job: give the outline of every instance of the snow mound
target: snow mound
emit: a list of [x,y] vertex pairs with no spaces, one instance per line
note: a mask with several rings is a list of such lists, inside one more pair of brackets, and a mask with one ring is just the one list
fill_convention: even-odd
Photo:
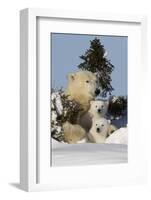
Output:
[[125,128],[121,128],[117,130],[107,138],[105,143],[120,144],[128,144],[128,130],[126,126]]

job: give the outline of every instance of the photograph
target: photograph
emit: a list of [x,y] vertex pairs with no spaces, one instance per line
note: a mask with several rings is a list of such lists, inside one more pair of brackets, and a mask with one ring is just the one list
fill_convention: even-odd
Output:
[[128,36],[108,35],[75,34],[73,33],[54,33],[50,33],[50,72],[51,70],[50,93],[50,144],[51,148],[50,157],[50,167],[65,166],[78,166],[91,165],[128,163]]

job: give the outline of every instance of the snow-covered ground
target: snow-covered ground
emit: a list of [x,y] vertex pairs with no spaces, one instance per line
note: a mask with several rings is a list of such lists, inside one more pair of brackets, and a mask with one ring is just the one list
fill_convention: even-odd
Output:
[[128,145],[122,144],[98,144],[94,143],[76,144],[67,144],[58,142],[53,139],[52,140],[52,165],[55,166],[70,166],[85,165],[106,164],[121,163],[125,163],[128,161],[127,146]]
[[117,130],[107,138],[105,143],[120,144],[128,144],[128,129],[126,126],[125,128],[121,128]]

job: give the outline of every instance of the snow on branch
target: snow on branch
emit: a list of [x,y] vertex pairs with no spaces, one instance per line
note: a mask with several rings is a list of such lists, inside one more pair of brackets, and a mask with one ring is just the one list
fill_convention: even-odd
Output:
[[59,141],[64,141],[64,136],[62,126],[63,128],[63,123],[67,122],[67,121],[73,124],[75,123],[78,116],[78,113],[83,110],[82,109],[80,105],[75,101],[71,100],[69,100],[68,96],[63,93],[65,92],[61,89],[57,91],[53,91],[51,95],[51,136],[55,139]]

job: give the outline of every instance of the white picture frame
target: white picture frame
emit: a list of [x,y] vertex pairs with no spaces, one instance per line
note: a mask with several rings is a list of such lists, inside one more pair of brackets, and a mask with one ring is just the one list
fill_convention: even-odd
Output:
[[[21,188],[27,191],[52,190],[55,189],[65,189],[83,187],[96,187],[114,185],[125,185],[129,184],[142,183],[146,182],[147,175],[146,170],[146,153],[145,138],[146,133],[142,136],[140,135],[143,128],[136,129],[137,124],[141,124],[141,109],[136,110],[136,105],[140,106],[137,102],[133,101],[136,95],[133,94],[134,89],[139,93],[143,88],[143,84],[140,87],[140,78],[143,73],[146,66],[146,53],[147,49],[146,34],[146,16],[129,16],[108,14],[77,12],[54,11],[47,9],[25,9],[20,11],[20,93],[20,182]],[[63,21],[68,19],[72,25],[73,21],[92,23],[89,25],[92,26],[94,22],[98,24],[102,22],[112,25],[120,24],[121,25],[126,24],[126,29],[131,26],[131,32],[134,32],[133,27],[137,26],[136,35],[139,34],[134,44],[138,44],[138,48],[135,48],[133,43],[130,55],[129,53],[130,66],[133,64],[134,68],[129,70],[130,83],[129,84],[129,91],[130,99],[129,110],[133,112],[129,117],[134,126],[130,126],[130,132],[134,131],[134,135],[130,136],[129,157],[129,162],[125,165],[115,164],[117,165],[102,166],[61,167],[59,168],[50,168],[49,164],[49,153],[47,147],[46,141],[43,135],[38,136],[39,128],[39,108],[38,110],[40,96],[38,91],[40,86],[44,92],[43,99],[40,101],[43,102],[47,99],[45,110],[48,110],[47,115],[50,112],[49,103],[50,88],[44,88],[43,84],[39,83],[39,71],[37,66],[39,61],[37,49],[38,45],[38,39],[37,35],[38,27],[37,22],[38,18],[41,18],[49,20],[55,19]],[[43,73],[43,79],[50,72],[50,68],[46,70],[40,68],[40,73]],[[46,131],[50,130],[49,117],[44,123]],[[50,75],[46,79],[45,86],[50,80]],[[132,75],[135,74],[135,84],[132,80]],[[104,175],[100,175],[100,169],[103,170]],[[142,79],[142,83],[145,81],[145,73]],[[94,171],[94,175],[90,174],[86,175],[90,172]],[[141,151],[139,147],[141,145],[144,147]],[[135,139],[136,135],[138,134],[136,142]],[[141,96],[138,97],[141,102]],[[137,115],[137,121],[134,119]],[[70,175],[61,175],[67,173]],[[136,56],[136,60],[132,58]],[[134,115],[134,110],[137,113]],[[45,56],[46,60],[49,58]],[[39,156],[41,157],[39,162]],[[44,117],[45,112],[43,114]]]

